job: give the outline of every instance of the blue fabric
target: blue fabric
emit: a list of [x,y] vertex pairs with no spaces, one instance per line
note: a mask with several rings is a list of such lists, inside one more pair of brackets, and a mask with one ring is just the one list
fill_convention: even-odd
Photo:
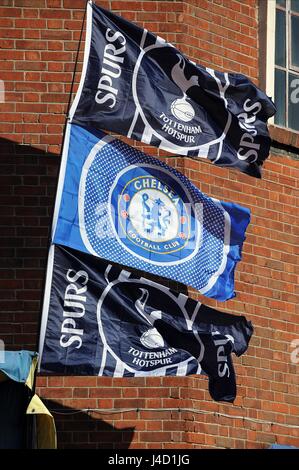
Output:
[[70,141],[63,189],[57,225],[53,241],[54,243],[68,246],[84,252],[193,286],[205,295],[223,301],[234,296],[234,273],[237,263],[241,258],[242,245],[245,238],[245,231],[250,219],[250,213],[248,209],[235,204],[214,200],[201,193],[184,175],[160,161],[141,152],[117,139],[113,139],[100,131],[87,129],[77,125],[71,125]]
[[268,448],[270,449],[298,449],[298,447],[286,445],[276,444],[271,444],[272,445]]
[[0,371],[6,375],[12,380],[18,382],[25,383],[29,374],[29,373],[33,358],[39,355],[35,352],[23,350],[21,351],[4,351],[4,362],[0,362]]

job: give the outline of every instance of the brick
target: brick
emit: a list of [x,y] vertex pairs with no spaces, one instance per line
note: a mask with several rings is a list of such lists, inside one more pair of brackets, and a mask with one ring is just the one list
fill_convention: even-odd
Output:
[[162,421],[158,420],[156,421],[150,421],[146,422],[146,430],[149,431],[162,431]]
[[85,0],[63,0],[63,4],[64,8],[80,9],[84,9],[86,5],[86,4]]
[[0,17],[6,18],[10,18],[21,17],[22,13],[22,10],[19,8],[1,8],[0,11]]
[[89,396],[92,398],[117,398],[121,397],[121,392],[122,392],[120,388],[118,389],[113,389],[106,387],[108,388],[90,388],[89,392]]
[[48,68],[49,72],[62,72],[63,70],[68,71],[65,68],[64,64],[58,62],[48,63]]
[[16,48],[19,49],[25,49],[42,50],[47,48],[47,44],[46,41],[40,41],[20,40],[16,40]]
[[41,77],[40,73],[36,72],[26,72],[25,75],[25,80],[28,81],[40,81],[40,77]]
[[68,52],[60,52],[62,51],[56,52],[42,51],[41,54],[41,60],[45,61],[47,64],[47,62],[56,61],[72,61],[72,53]]
[[38,18],[39,14],[39,11],[37,9],[33,9],[25,8],[27,9],[23,9],[23,14],[24,18]]
[[29,19],[16,19],[15,22],[15,27],[18,28],[26,29],[30,29],[34,26],[35,29],[42,29],[46,27],[46,21],[43,19],[33,19],[35,20]]
[[48,0],[47,3],[47,7],[50,8],[60,8],[62,5],[62,0]]
[[125,398],[121,399],[116,399],[114,400],[114,404],[115,408],[129,408],[131,407],[135,409],[136,408],[141,408],[145,406],[145,400],[143,399],[134,399]]
[[76,398],[88,398],[89,394],[89,392],[88,388],[74,388],[73,391],[73,397]]
[[[47,90],[47,86],[45,83],[35,82],[16,82],[15,87],[16,91],[29,91],[44,92]],[[27,119],[37,120],[38,115],[26,113],[24,116],[24,120],[27,122],[31,122]]]
[[0,42],[0,49],[10,49],[14,48],[15,42],[14,40],[8,39],[1,39]]
[[2,37],[5,38],[23,38],[23,32],[22,30],[12,29],[4,29],[2,32]]
[[61,74],[57,73],[50,73],[44,72],[43,75],[43,80],[47,82],[58,82],[62,80],[69,81],[71,81],[71,74],[67,74],[65,73]]
[[[66,31],[48,30],[42,30],[41,33],[41,38],[44,39],[66,40],[73,38],[72,37],[72,35],[70,31],[64,30]],[[49,24],[49,19],[48,22]]]
[[15,0],[15,6],[22,7],[35,7],[40,8],[45,6],[46,2],[46,0]]
[[44,19],[55,19],[59,18],[62,19],[67,19],[71,18],[71,11],[63,8],[58,9],[54,8],[52,9],[46,8],[48,9],[41,9],[40,12],[40,16]]
[[125,398],[137,398],[138,396],[138,389],[132,387],[128,387],[128,388],[122,390],[122,397]]
[[15,62],[15,69],[18,70],[24,70],[28,71],[35,70],[45,70],[47,66],[47,64],[42,62],[36,62],[38,61],[33,62],[26,60],[24,61],[19,61]]
[[64,24],[64,28],[67,28],[65,29],[73,31],[77,30],[81,31],[82,25],[82,21],[74,20],[70,20],[72,21],[65,21]]
[[166,442],[171,441],[171,433],[169,432],[140,432],[140,441],[143,442]]
[[[14,23],[15,22],[11,19],[7,18],[0,18],[0,27],[6,28],[10,28],[13,27]],[[10,0],[6,0],[8,1]]]
[[96,384],[96,377],[65,377],[64,381],[64,385],[66,386],[73,387],[83,386],[84,387],[94,387]]
[[63,27],[63,20],[51,19],[50,18],[47,22],[47,27],[50,29],[62,29]]
[[12,62],[8,62],[5,60],[0,60],[0,70],[13,70],[13,64]]

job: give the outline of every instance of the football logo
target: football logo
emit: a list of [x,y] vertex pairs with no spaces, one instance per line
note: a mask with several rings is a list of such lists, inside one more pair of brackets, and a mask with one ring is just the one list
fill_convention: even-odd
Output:
[[[198,336],[194,336],[197,346],[196,358],[185,350],[179,350],[171,345],[173,338],[167,333],[165,339],[158,330],[160,326],[155,325],[168,324],[170,314],[173,322],[181,323],[192,332],[192,325],[196,315],[190,318],[182,302],[178,299],[165,287],[147,280],[127,278],[123,271],[116,280],[110,281],[102,294],[97,307],[97,318],[100,336],[104,349],[99,375],[119,375],[124,376],[131,373],[138,375],[151,375],[156,372],[162,375],[167,375],[167,370],[177,369],[176,375],[185,375],[188,368],[193,373],[200,373],[200,364],[205,350],[204,345]],[[119,319],[121,315],[119,299],[125,299],[126,305],[126,330],[122,329]],[[116,370],[109,372],[111,362],[108,358],[109,354],[117,364]],[[158,309],[161,305],[165,306],[165,312]],[[111,338],[111,331],[115,332],[115,339]]]
[[113,208],[113,214],[111,211],[111,223],[114,227],[115,235],[124,248],[136,256],[144,259],[148,262],[158,264],[177,264],[185,261],[195,255],[199,248],[200,228],[191,199],[187,191],[173,174],[163,168],[148,164],[131,165],[117,175],[110,192],[109,207]]
[[[223,106],[218,106],[217,113],[222,116],[223,125],[212,126],[209,117],[209,109],[214,110],[215,102],[207,96],[204,90],[199,83],[200,71],[194,75],[195,68],[192,63],[186,59],[173,47],[167,43],[162,43],[158,42],[141,50],[135,66],[132,81],[132,94],[136,109],[127,137],[133,137],[135,125],[140,126],[137,122],[137,115],[141,118],[144,128],[142,132],[142,142],[150,143],[152,138],[160,140],[159,147],[171,152],[180,150],[180,154],[207,152],[208,147],[219,145],[224,139],[230,123],[230,118],[225,106],[225,99],[222,84],[212,69],[205,69],[204,72],[208,77],[213,94],[223,100]],[[149,64],[155,64],[155,70],[162,70],[161,74],[156,74],[154,83],[152,77],[154,70],[149,69]]]
[[181,99],[176,99],[171,105],[171,111],[174,116],[175,117],[179,120],[182,121],[187,122],[191,121],[194,117],[195,116],[195,112],[193,108],[189,102],[188,104],[187,99],[183,98]]
[[[83,250],[97,256],[173,279],[179,279],[183,282],[196,281],[196,288],[204,293],[212,287],[226,267],[230,236],[230,217],[219,202],[209,199],[190,184],[186,178],[163,163],[132,149],[122,142],[107,136],[93,147],[85,161],[80,180],[78,200],[78,237],[74,246],[83,246]],[[106,145],[112,139],[114,144]],[[185,277],[181,268],[185,267]],[[111,169],[111,162],[112,157],[114,164]]]
[[178,55],[179,61],[178,63],[174,65],[171,71],[171,77],[173,81],[181,90],[183,97],[172,102],[171,107],[171,111],[174,117],[175,117],[180,121],[187,122],[191,121],[195,116],[195,111],[191,104],[187,100],[187,93],[188,89],[194,86],[198,86],[198,76],[194,75],[187,79],[184,74],[185,66],[185,61],[182,56]]

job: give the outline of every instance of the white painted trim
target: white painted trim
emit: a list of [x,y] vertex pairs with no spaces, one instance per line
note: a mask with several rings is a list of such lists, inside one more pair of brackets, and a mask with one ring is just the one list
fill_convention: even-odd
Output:
[[52,222],[51,237],[51,244],[53,239],[57,224],[61,201],[63,190],[65,175],[68,157],[69,143],[70,140],[71,126],[70,122],[67,121],[66,125],[65,136],[63,144],[63,149],[62,154],[59,174],[58,179],[58,184],[56,194],[55,204],[53,218]]
[[45,338],[49,309],[51,288],[52,284],[52,280],[54,260],[54,246],[55,245],[51,244],[48,255],[47,267],[46,276],[46,281],[44,293],[42,313],[42,317],[40,330],[39,345],[39,352],[38,369],[38,373],[40,370],[40,366],[42,358]]
[[[266,94],[271,97],[274,102],[275,98],[274,93],[275,87],[274,89],[275,56],[275,30],[276,8],[276,1],[267,1],[267,21],[266,28],[267,26],[266,42],[267,40],[266,49],[267,53],[266,54]],[[274,124],[274,115],[268,121],[269,124]]]
[[79,86],[76,95],[69,112],[69,118],[71,122],[74,115],[80,99],[86,75],[90,51],[92,31],[92,2],[89,1],[87,4],[87,9],[86,30],[85,43],[83,63],[81,76]]

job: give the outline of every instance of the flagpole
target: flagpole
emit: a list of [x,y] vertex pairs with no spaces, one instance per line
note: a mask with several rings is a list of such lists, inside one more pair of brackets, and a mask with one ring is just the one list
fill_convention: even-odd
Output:
[[[44,298],[45,296],[47,279],[50,273],[49,265],[51,265],[53,260],[50,259],[50,254],[51,244],[53,233],[53,224],[58,192],[63,156],[64,151],[66,142],[67,132],[68,126],[70,119],[70,111],[75,80],[80,50],[83,34],[88,4],[93,2],[87,0],[83,17],[82,21],[82,25],[75,60],[74,68],[68,102],[65,117],[60,155],[60,160],[59,167],[58,176],[56,184],[55,197],[55,201],[53,205],[51,219],[51,228],[49,232],[47,244],[48,249],[47,266],[44,274],[43,281],[43,286],[40,304],[40,310],[39,321],[36,345],[36,351],[40,351],[39,350],[40,337],[44,304]],[[35,390],[36,380],[36,372],[35,374],[33,387],[33,391]]]
[[[74,68],[71,86],[67,108],[66,117],[66,123],[69,118],[69,113],[71,105],[72,97],[76,74],[78,61],[80,50],[82,39],[87,10],[88,3],[91,3],[90,0],[86,0],[85,10],[84,13],[82,21],[81,31],[80,33],[79,42],[76,55]],[[65,126],[66,128],[66,124],[65,122]]]

